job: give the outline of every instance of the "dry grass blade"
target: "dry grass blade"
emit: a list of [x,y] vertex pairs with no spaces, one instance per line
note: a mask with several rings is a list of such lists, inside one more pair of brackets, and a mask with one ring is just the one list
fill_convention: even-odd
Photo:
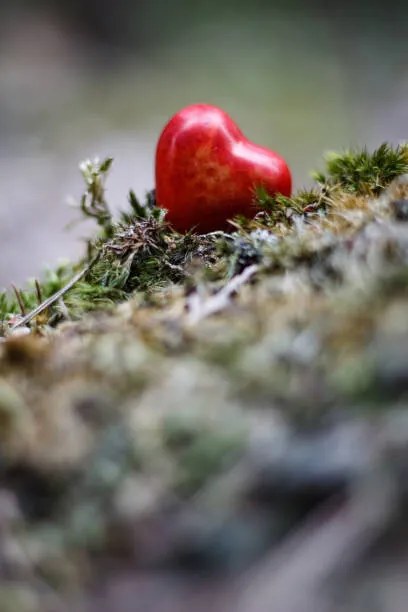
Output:
[[21,314],[24,315],[26,314],[25,307],[23,299],[21,295],[21,291],[13,284],[12,283],[12,288],[16,297],[17,302],[19,306]]
[[203,319],[224,309],[229,305],[231,296],[243,285],[251,279],[259,270],[259,266],[255,264],[246,268],[242,273],[233,277],[219,292],[203,301],[198,293],[194,293],[189,299],[188,304],[190,312],[188,319],[188,323],[194,325]]

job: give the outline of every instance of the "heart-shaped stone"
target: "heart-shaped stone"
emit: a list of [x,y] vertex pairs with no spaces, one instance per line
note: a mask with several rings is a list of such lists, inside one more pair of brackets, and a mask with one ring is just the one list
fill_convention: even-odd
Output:
[[159,139],[156,152],[156,197],[158,205],[168,210],[166,219],[179,232],[193,231],[202,232],[233,229],[228,221],[238,214],[252,218],[259,210],[254,203],[255,187],[262,187],[271,195],[279,193],[289,197],[291,192],[291,175],[285,160],[274,152],[249,141],[230,117],[222,109],[204,104],[197,104],[186,107],[173,116],[164,129]]

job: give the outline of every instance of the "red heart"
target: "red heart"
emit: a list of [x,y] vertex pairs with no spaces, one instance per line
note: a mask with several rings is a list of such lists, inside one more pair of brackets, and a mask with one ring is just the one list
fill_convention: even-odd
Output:
[[271,195],[279,193],[289,197],[291,192],[291,174],[286,162],[276,153],[249,141],[230,117],[221,109],[207,104],[197,104],[186,107],[173,116],[164,129],[159,139],[156,152],[156,197],[158,205],[168,210],[166,219],[178,232],[185,232],[193,229],[199,232],[233,229],[227,221],[237,215],[252,217],[259,211],[254,204],[254,189],[260,185]]

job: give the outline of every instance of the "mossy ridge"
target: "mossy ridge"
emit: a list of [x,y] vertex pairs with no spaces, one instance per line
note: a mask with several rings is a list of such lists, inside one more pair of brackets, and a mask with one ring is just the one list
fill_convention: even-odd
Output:
[[[148,206],[115,224],[90,245],[89,261],[100,255],[83,280],[64,296],[64,305],[81,320],[61,323],[49,342],[32,334],[0,343],[0,419],[3,424],[2,473],[5,490],[18,495],[12,476],[17,470],[23,492],[31,492],[17,524],[4,527],[18,548],[36,553],[27,557],[28,569],[62,599],[68,590],[84,591],[88,579],[100,574],[99,561],[121,560],[139,569],[147,557],[153,568],[176,562],[181,550],[204,556],[211,550],[236,557],[231,525],[255,538],[259,515],[276,516],[279,492],[269,506],[251,498],[256,520],[242,514],[260,471],[280,471],[270,456],[286,444],[287,428],[293,433],[293,445],[288,447],[289,459],[299,460],[296,434],[303,429],[327,431],[335,419],[353,423],[355,418],[391,418],[406,400],[408,328],[407,319],[408,225],[394,215],[392,203],[408,197],[408,183],[401,180],[378,196],[352,193],[335,186],[324,192],[325,203],[318,210],[304,211],[319,191],[293,203],[294,213],[274,224],[266,210],[231,235],[181,236],[168,229],[156,208]],[[255,283],[242,285],[221,310],[192,324],[189,315],[193,299],[205,303],[254,263],[257,269]],[[159,546],[152,557],[151,538],[145,538],[149,524],[151,532],[174,534],[166,551]],[[312,457],[319,473],[327,460],[319,447]],[[101,313],[82,318],[99,294]],[[9,576],[22,586],[26,580],[12,562]],[[297,505],[293,498],[284,505],[284,516]],[[241,552],[244,564],[253,549],[250,545]],[[272,534],[262,538],[265,547],[274,542]],[[145,264],[150,275],[139,286]],[[301,481],[305,461],[295,470]],[[326,444],[329,459],[337,445]],[[40,592],[38,610],[46,609]],[[37,593],[34,579],[28,587]]]
[[[85,190],[79,205],[82,214],[95,219],[100,228],[99,238],[89,242],[87,257],[76,264],[67,264],[47,273],[40,285],[40,295],[34,283],[15,297],[0,292],[0,322],[6,332],[9,326],[6,321],[21,311],[21,303],[25,311],[30,311],[38,302],[40,297],[46,299],[62,288],[72,275],[91,261],[93,256],[96,260],[83,279],[37,321],[40,325],[46,322],[52,324],[67,315],[77,318],[88,311],[110,308],[136,291],[148,291],[163,288],[168,284],[184,282],[191,277],[191,264],[197,258],[215,278],[227,278],[251,263],[265,260],[281,267],[290,265],[308,255],[312,235],[327,229],[328,240],[333,232],[342,233],[347,225],[352,229],[356,227],[356,210],[366,209],[369,197],[380,193],[394,178],[408,172],[408,145],[394,147],[384,144],[370,154],[365,150],[330,155],[326,160],[326,174],[315,174],[318,186],[308,190],[301,190],[289,198],[284,196],[271,197],[259,188],[255,195],[255,201],[262,210],[253,220],[237,219],[234,223],[237,230],[231,235],[217,233],[201,236],[193,234],[179,235],[166,225],[163,211],[155,207],[153,191],[149,193],[142,204],[131,190],[129,194],[129,209],[121,214],[119,222],[114,221],[105,196],[105,184],[113,159],[85,161],[80,166],[85,183]],[[311,251],[318,252],[320,247],[315,243]],[[305,226],[309,241],[304,235]],[[286,240],[275,240],[284,236]]]

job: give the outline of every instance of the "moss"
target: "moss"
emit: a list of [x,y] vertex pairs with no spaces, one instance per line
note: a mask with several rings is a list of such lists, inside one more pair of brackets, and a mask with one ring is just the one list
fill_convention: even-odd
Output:
[[[161,567],[175,559],[186,538],[192,517],[228,526],[238,524],[251,535],[260,515],[288,524],[287,516],[297,516],[295,495],[278,504],[283,489],[273,489],[274,478],[282,485],[281,451],[291,466],[300,464],[296,441],[299,430],[324,430],[336,423],[392,415],[406,399],[408,227],[391,203],[408,197],[408,183],[403,177],[384,187],[404,166],[401,161],[404,149],[382,148],[380,154],[350,153],[328,166],[323,185],[285,199],[256,194],[263,210],[252,220],[237,220],[232,234],[181,235],[170,230],[151,193],[142,204],[131,193],[128,210],[115,222],[110,214],[103,189],[110,162],[84,166],[86,188],[81,208],[99,222],[99,230],[80,263],[62,266],[17,296],[2,295],[0,305],[4,336],[14,335],[10,319],[22,303],[27,310],[60,289],[62,293],[30,322],[25,337],[9,337],[0,343],[0,425],[3,443],[0,467],[3,490],[16,499],[24,529],[5,524],[4,529],[17,547],[30,544],[29,571],[62,594],[67,587],[82,591],[112,560]],[[19,585],[25,579],[11,565],[10,574]],[[259,482],[260,473],[271,491],[270,500]],[[248,492],[258,488],[251,501],[249,512]],[[42,593],[38,609],[46,609]],[[319,469],[325,460],[316,456]],[[273,542],[265,536],[265,548]]]
[[87,280],[89,284],[123,291],[125,295],[137,291],[145,291],[151,288],[159,288],[166,283],[183,281],[186,275],[188,266],[194,257],[200,255],[204,259],[211,251],[211,241],[199,238],[192,234],[181,235],[170,231],[164,223],[151,217],[145,220],[134,222],[127,226],[121,224],[115,228],[115,233],[112,239],[96,247],[102,249],[101,255],[90,271]]
[[[26,288],[17,290],[19,300],[14,292],[14,296],[9,292],[0,292],[0,329],[13,315],[18,314],[22,315],[36,307],[41,301],[51,297],[58,291],[64,287],[77,270],[81,263],[77,264],[66,262],[59,265],[54,269],[47,269],[44,273],[41,282],[35,280],[31,280]],[[48,315],[45,320],[48,320]]]
[[262,189],[257,190],[256,195],[256,202],[265,212],[264,218],[267,226],[272,228],[280,224],[286,225],[292,221],[295,217],[304,216],[307,218],[311,215],[320,212],[324,212],[329,204],[329,199],[330,191],[327,185],[323,184],[321,188],[316,188],[309,190],[300,190],[289,198],[283,195],[271,196]]
[[393,147],[385,143],[371,153],[364,149],[360,151],[352,150],[341,153],[331,153],[326,158],[326,173],[314,173],[314,178],[323,185],[335,185],[349,192],[367,194],[378,194],[397,177],[408,172],[408,144]]
[[245,437],[243,433],[232,427],[219,431],[207,431],[200,429],[194,439],[183,450],[179,458],[179,469],[177,475],[176,490],[184,495],[194,493],[202,487],[215,475],[228,468],[239,456],[245,445]]
[[[296,235],[298,228],[311,225],[315,228],[327,225],[332,217],[338,225],[339,207],[352,213],[352,208],[347,203],[346,194],[378,194],[395,178],[408,172],[408,150],[406,144],[395,148],[385,144],[370,154],[366,150],[332,154],[326,160],[326,173],[315,173],[319,186],[310,190],[301,190],[289,198],[284,196],[271,197],[263,189],[258,189],[254,199],[262,211],[252,220],[236,219],[237,231],[231,236],[221,233],[205,236],[191,234],[181,235],[174,232],[165,223],[164,211],[155,207],[154,192],[148,193],[142,204],[130,190],[129,197],[129,209],[121,213],[119,222],[114,221],[105,196],[105,184],[113,159],[87,161],[80,165],[86,187],[78,205],[83,216],[95,218],[100,228],[99,236],[88,244],[88,255],[75,265],[64,264],[46,273],[41,283],[33,282],[26,290],[18,291],[14,298],[6,293],[0,294],[0,322],[5,332],[10,325],[7,321],[17,322],[14,315],[26,313],[64,287],[76,272],[84,269],[87,273],[69,292],[43,312],[37,323],[55,323],[68,315],[77,319],[86,311],[106,309],[137,291],[149,291],[163,288],[170,283],[185,283],[194,285],[195,261],[199,260],[200,275],[206,269],[208,278],[230,277],[252,263],[263,261],[264,255],[272,256],[274,262],[287,266],[287,256],[302,257],[308,252],[306,241],[300,241]],[[277,238],[286,236],[288,240],[277,243]]]
[[34,591],[23,586],[14,583],[10,580],[10,584],[4,581],[0,587],[0,607],[3,612],[16,612],[17,610],[20,612],[36,612],[39,610],[40,602],[38,595]]
[[7,445],[17,436],[21,435],[22,429],[25,429],[30,420],[30,416],[29,409],[23,399],[16,390],[4,380],[0,379],[0,438],[3,448],[3,452]]

